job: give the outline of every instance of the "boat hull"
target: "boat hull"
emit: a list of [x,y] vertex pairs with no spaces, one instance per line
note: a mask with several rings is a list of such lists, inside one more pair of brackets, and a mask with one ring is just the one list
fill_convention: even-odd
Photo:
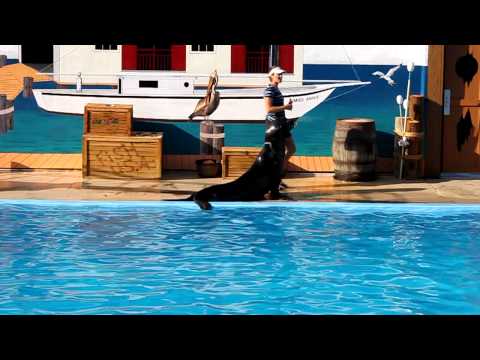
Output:
[[[56,89],[52,90],[42,89],[35,89],[33,92],[38,105],[43,110],[56,113],[82,115],[87,104],[92,103],[133,105],[133,115],[135,119],[142,119],[166,122],[184,122],[205,120],[205,117],[197,117],[191,120],[187,117],[193,112],[199,100],[203,98],[203,94],[153,96],[131,95],[120,94],[114,90],[84,90],[80,92],[73,90]],[[250,90],[243,93],[220,92],[220,103],[215,112],[209,116],[210,120],[226,123],[233,122],[263,122],[265,118],[265,108],[263,95],[261,90],[255,92]],[[336,86],[321,85],[307,88],[297,92],[290,90],[284,92],[285,104],[291,99],[293,103],[292,111],[286,111],[286,118],[291,119],[298,119],[322,103],[335,90]]]

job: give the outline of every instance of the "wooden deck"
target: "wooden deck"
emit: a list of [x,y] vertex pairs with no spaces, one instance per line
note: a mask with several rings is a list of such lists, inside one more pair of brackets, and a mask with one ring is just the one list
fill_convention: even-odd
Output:
[[[82,154],[76,154],[16,153],[0,153],[0,169],[29,169],[33,170],[37,169],[48,170],[82,170]],[[334,170],[332,157],[306,156],[293,156],[289,165],[289,171],[296,172],[333,172]],[[195,162],[197,159],[214,158],[220,160],[221,156],[183,155],[164,155],[163,160],[163,169],[168,170],[196,170],[196,166]],[[393,159],[389,158],[377,158],[377,171],[381,173],[388,173],[393,171]]]
[[0,169],[40,169],[47,170],[81,170],[82,164],[82,159],[81,154],[53,154],[41,153],[43,154],[35,153],[0,153]]
[[34,82],[43,81],[50,81],[52,76],[37,75],[37,70],[23,64],[19,63],[15,64],[7,65],[0,68],[0,94],[7,95],[7,99],[13,101],[20,93],[23,89],[23,77],[32,77],[34,80]]

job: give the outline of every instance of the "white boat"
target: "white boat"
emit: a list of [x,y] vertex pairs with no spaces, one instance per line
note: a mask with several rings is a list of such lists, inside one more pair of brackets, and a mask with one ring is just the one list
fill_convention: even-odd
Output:
[[[165,122],[179,122],[202,121],[205,117],[197,117],[192,120],[188,119],[198,103],[206,94],[206,89],[200,89],[194,86],[195,77],[156,77],[140,76],[120,76],[117,89],[83,89],[77,85],[77,89],[34,89],[33,92],[38,106],[45,111],[56,113],[83,115],[85,106],[89,103],[118,104],[128,104],[133,105],[133,117],[138,120],[155,120]],[[214,121],[223,123],[254,122],[265,122],[265,115],[263,94],[264,86],[255,88],[216,88],[220,95],[220,101],[218,107],[208,118]],[[286,118],[291,119],[298,119],[319,105],[329,97],[335,89],[342,87],[349,87],[369,84],[369,82],[353,81],[349,82],[345,81],[280,88],[286,103],[292,98],[293,106],[292,111],[286,111]]]

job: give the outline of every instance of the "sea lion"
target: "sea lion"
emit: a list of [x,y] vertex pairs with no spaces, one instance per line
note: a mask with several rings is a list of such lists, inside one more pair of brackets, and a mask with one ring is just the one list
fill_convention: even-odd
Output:
[[285,143],[283,134],[280,130],[281,126],[275,121],[266,129],[264,145],[252,166],[241,176],[232,182],[211,186],[195,193],[186,200],[192,200],[196,202],[199,207],[205,210],[211,209],[210,201],[257,201],[264,200],[267,193],[271,191],[272,197],[276,198],[280,197],[278,191],[282,176],[283,165],[285,154]]

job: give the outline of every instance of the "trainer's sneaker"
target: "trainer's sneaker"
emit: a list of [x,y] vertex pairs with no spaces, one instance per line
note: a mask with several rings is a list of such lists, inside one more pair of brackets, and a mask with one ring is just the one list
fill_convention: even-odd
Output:
[[280,182],[279,186],[279,190],[283,190],[289,187],[283,182]]

